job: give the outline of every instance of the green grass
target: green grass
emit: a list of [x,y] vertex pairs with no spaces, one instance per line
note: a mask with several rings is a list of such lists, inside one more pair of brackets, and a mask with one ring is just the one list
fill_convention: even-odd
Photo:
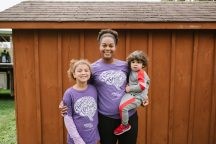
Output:
[[12,92],[8,89],[6,89],[0,88],[0,94],[10,94]]
[[14,104],[14,100],[8,99],[0,99],[0,144],[16,144],[16,124],[15,113]]

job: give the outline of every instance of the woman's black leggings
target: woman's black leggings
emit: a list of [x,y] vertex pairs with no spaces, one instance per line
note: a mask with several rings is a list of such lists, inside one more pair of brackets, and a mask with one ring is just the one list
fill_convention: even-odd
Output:
[[129,122],[130,126],[131,124],[131,129],[128,131],[120,135],[114,135],[114,129],[120,125],[121,124],[121,120],[120,119],[116,119],[108,117],[99,113],[99,130],[101,142],[101,144],[116,144],[118,140],[118,144],[136,144],[137,140],[138,126],[138,118],[137,111],[136,113],[131,116],[130,115]]

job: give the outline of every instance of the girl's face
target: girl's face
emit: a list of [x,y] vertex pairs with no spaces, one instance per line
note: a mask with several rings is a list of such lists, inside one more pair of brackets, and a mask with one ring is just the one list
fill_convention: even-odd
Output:
[[103,37],[100,42],[100,52],[103,59],[107,61],[112,60],[114,56],[114,53],[116,49],[116,45],[114,39],[111,37],[110,37],[106,36],[108,37]]
[[141,61],[136,60],[132,60],[130,64],[131,66],[131,70],[133,71],[137,71],[141,69],[142,69],[143,65]]
[[84,83],[88,81],[90,79],[91,73],[90,69],[89,68],[86,64],[78,64],[80,65],[76,65],[78,66],[76,67],[74,72],[73,75],[76,80],[76,82]]

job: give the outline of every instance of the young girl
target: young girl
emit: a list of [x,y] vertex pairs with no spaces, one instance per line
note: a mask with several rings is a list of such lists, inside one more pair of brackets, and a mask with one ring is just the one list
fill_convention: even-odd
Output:
[[91,74],[91,70],[90,63],[86,60],[71,60],[70,62],[70,66],[68,71],[68,75],[70,79],[73,78],[76,82],[73,86],[68,88],[65,92],[63,98],[63,103],[68,107],[67,114],[64,115],[64,121],[68,134],[67,143],[70,144],[96,144],[99,140],[98,123],[97,100],[97,92],[94,86],[90,85],[87,83],[90,78]]
[[150,81],[150,80],[147,74],[144,70],[145,67],[147,66],[148,62],[147,56],[141,51],[135,51],[129,55],[127,59],[128,63],[128,65],[131,71],[129,77],[129,85],[126,86],[126,91],[127,93],[122,97],[119,108],[119,111],[121,118],[122,123],[114,130],[114,134],[116,135],[120,135],[127,131],[131,130],[131,126],[128,122],[129,120],[129,116],[128,112],[133,109],[135,109],[142,104],[143,101],[148,99],[148,95],[147,97]]

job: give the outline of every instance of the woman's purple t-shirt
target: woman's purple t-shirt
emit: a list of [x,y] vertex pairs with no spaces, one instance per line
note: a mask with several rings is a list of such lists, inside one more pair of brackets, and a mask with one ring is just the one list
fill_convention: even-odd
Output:
[[[93,86],[89,84],[86,90],[76,90],[72,88],[73,87],[67,89],[64,94],[63,99],[64,104],[68,106],[68,110],[67,114],[72,117],[80,136],[81,136],[84,141],[88,144],[95,144],[100,138],[99,139],[98,124],[98,120],[97,101],[97,92],[94,86]],[[68,144],[74,144],[73,140],[68,134]]]
[[[122,97],[125,93],[125,89],[127,82],[128,66],[126,62],[124,61],[119,60],[115,59],[115,60],[112,64],[108,64],[104,63],[102,59],[98,60],[92,64],[92,72],[93,70],[92,77],[92,84],[94,84],[97,90],[98,94],[98,109],[100,113],[109,117],[114,118],[120,118],[119,112],[119,108],[118,108]],[[131,115],[135,111],[131,111],[130,110],[129,115]]]

